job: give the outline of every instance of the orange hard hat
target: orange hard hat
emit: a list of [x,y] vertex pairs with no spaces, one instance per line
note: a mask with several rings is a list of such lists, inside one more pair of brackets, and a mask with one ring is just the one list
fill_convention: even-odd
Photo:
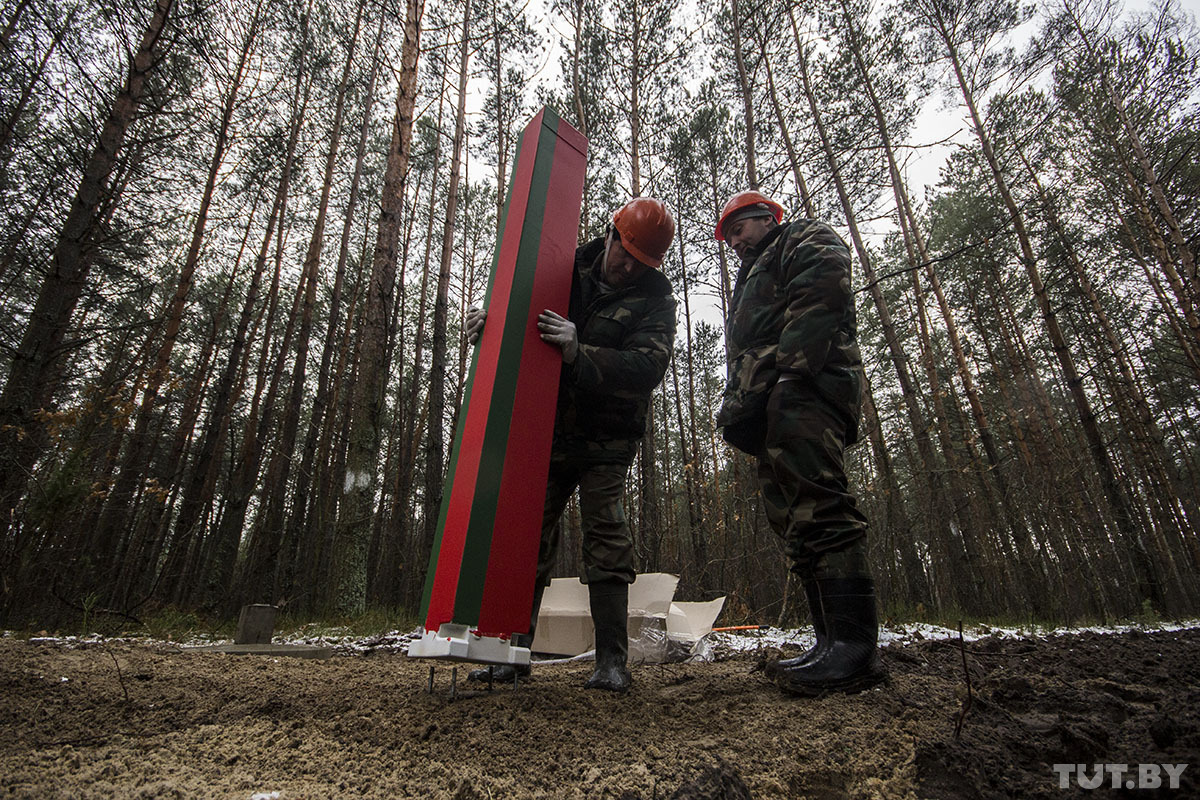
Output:
[[777,223],[781,222],[784,210],[782,206],[755,190],[750,190],[737,193],[728,200],[723,209],[715,231],[715,238],[719,241],[724,241],[723,228],[727,220],[738,212],[744,210],[759,207],[760,214],[738,214],[738,219],[747,216],[772,215]]
[[639,261],[656,268],[660,266],[674,236],[675,222],[672,215],[661,201],[647,197],[637,197],[628,202],[613,214],[613,224],[620,238],[622,246]]

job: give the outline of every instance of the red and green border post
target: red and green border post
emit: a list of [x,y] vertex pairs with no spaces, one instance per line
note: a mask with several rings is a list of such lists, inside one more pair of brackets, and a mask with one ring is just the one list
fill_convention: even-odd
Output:
[[566,314],[570,295],[586,161],[586,138],[546,107],[525,127],[518,149],[485,301],[488,316],[468,375],[424,591],[424,636],[410,645],[408,655],[490,663],[528,664],[529,649],[511,645],[511,634],[528,632],[561,366],[561,349],[541,341],[536,323],[543,308]]

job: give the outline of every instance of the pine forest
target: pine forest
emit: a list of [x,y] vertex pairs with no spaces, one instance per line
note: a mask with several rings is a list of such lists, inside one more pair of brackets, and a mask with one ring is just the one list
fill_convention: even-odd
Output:
[[[1118,4],[1113,0],[725,0],[533,0],[94,0],[7,0],[0,25],[0,625],[35,627],[94,613],[134,620],[164,607],[228,616],[245,603],[276,603],[299,615],[352,615],[383,608],[416,618],[471,352],[462,331],[467,307],[483,302],[519,131],[545,105],[589,138],[580,240],[602,235],[614,210],[635,195],[663,199],[678,225],[664,268],[679,306],[675,350],[626,492],[641,571],[679,574],[681,599],[727,597],[725,624],[803,621],[804,599],[758,501],[754,462],[727,446],[713,422],[725,382],[724,317],[739,263],[712,235],[721,207],[734,192],[756,187],[798,216],[829,221],[852,249],[859,338],[868,377],[859,444],[846,452],[852,485],[871,523],[869,553],[885,615],[906,619],[1110,620],[1200,613],[1200,27],[1180,0]],[[579,510],[570,506],[555,575],[580,574]]]

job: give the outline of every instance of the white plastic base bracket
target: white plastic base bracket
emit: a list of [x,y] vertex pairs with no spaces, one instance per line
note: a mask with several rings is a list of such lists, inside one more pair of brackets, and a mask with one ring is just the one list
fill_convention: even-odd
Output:
[[511,639],[480,635],[470,630],[470,626],[453,623],[442,623],[436,633],[424,630],[420,639],[410,643],[407,653],[411,658],[431,658],[478,663],[521,665],[528,665],[530,661],[530,648],[512,645]]

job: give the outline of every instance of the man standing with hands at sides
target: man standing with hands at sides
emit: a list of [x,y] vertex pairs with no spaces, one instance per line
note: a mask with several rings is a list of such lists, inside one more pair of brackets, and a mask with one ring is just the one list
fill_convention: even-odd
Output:
[[782,222],[783,207],[755,190],[734,194],[723,210],[714,235],[733,249],[741,260],[727,322],[728,381],[716,422],[728,443],[757,458],[759,485],[772,529],[782,538],[794,572],[802,578],[816,633],[816,646],[803,655],[773,664],[768,672],[786,692],[807,696],[859,691],[885,680],[877,649],[878,620],[874,587],[866,561],[867,521],[849,490],[843,462],[844,449],[858,440],[863,367],[858,349],[848,247],[828,224],[810,219]]
[[[672,353],[676,323],[672,287],[659,268],[674,236],[675,222],[664,204],[655,199],[639,196],[616,211],[606,234],[576,249],[570,304],[566,317],[548,308],[539,315],[538,326],[542,340],[561,349],[563,361],[543,519],[530,632],[513,636],[516,645],[531,645],[540,605],[561,537],[560,519],[573,492],[579,488],[584,572],[595,631],[596,667],[585,687],[623,692],[629,688],[627,624],[628,587],[635,577],[632,536],[622,505],[626,477],[645,431],[652,394],[663,378]],[[466,334],[471,345],[478,341],[487,311],[473,307],[467,313]],[[494,680],[512,681],[515,676],[529,674],[529,666],[493,667]],[[488,670],[474,670],[468,678],[486,681]]]

